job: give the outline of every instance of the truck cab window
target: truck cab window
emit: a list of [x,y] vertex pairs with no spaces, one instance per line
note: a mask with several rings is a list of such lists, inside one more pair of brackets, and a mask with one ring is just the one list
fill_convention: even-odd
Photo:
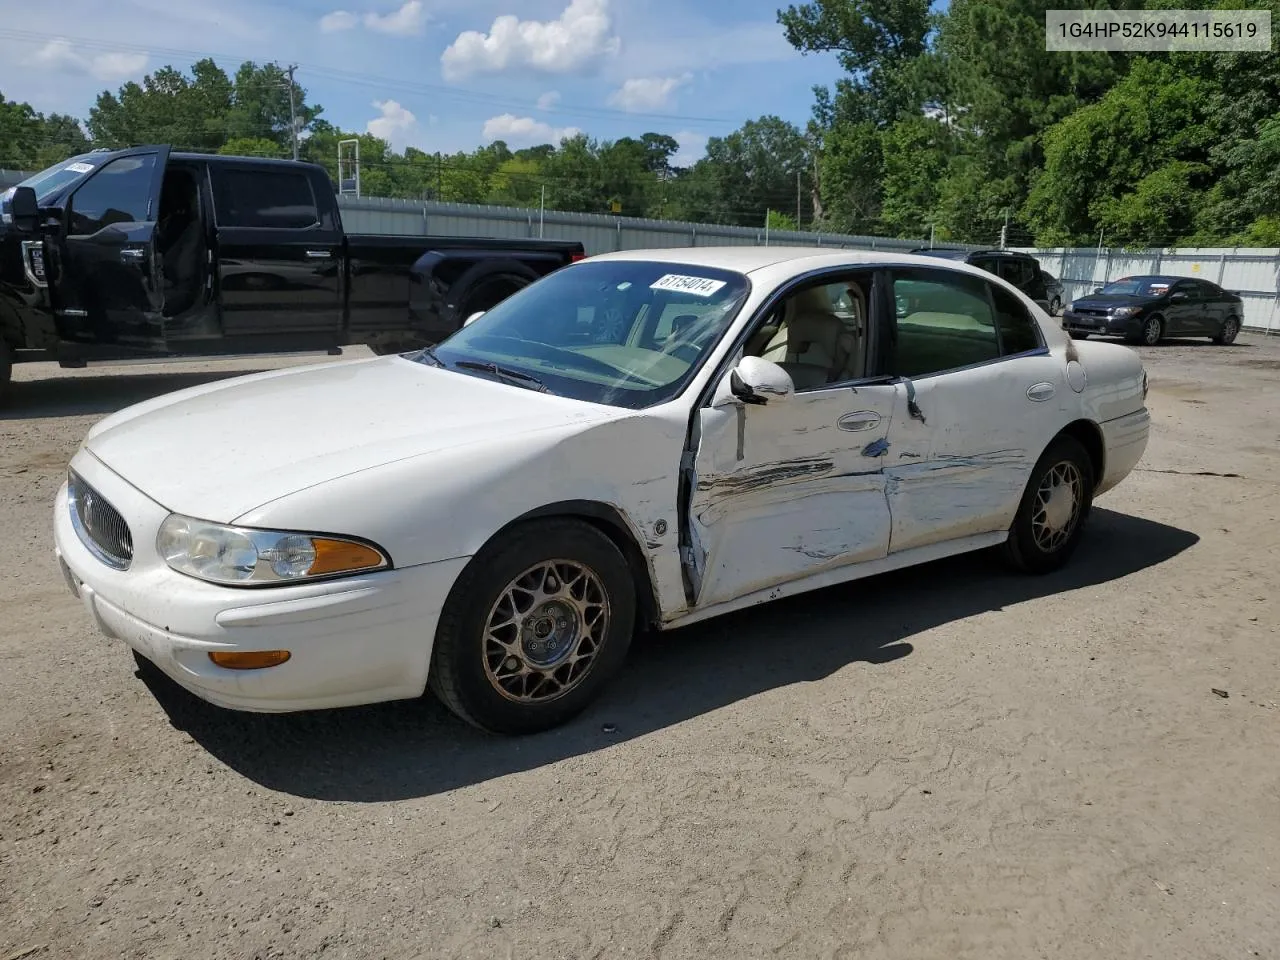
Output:
[[74,192],[70,201],[69,216],[69,235],[91,235],[115,223],[142,222],[151,219],[150,202],[155,159],[154,154],[119,157],[107,163]]
[[311,184],[306,175],[297,172],[256,169],[219,169],[215,166],[213,173],[215,215],[219,226],[234,227],[288,229],[303,229],[316,226],[319,221],[317,204]]

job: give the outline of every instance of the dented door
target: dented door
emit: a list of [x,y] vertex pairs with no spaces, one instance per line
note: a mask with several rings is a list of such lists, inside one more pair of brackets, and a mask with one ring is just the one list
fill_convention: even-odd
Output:
[[732,404],[700,410],[690,498],[687,565],[698,607],[723,602],[835,567],[885,557],[889,548],[890,518],[885,495],[884,460],[899,384],[813,390],[763,405]]

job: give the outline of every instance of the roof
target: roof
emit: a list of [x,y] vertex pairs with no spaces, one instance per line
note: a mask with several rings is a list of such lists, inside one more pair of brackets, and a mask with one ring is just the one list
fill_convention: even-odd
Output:
[[917,248],[911,252],[921,255],[961,260],[975,255],[990,256],[1029,257],[1032,256],[1026,252],[1004,249],[978,249],[968,250],[952,248]]
[[318,165],[307,161],[273,158],[231,155],[211,154],[191,152],[171,152],[170,159],[197,161],[215,164],[235,163],[242,164],[246,162],[264,166],[278,166],[286,168],[313,167]]
[[645,260],[736,271],[742,273],[749,273],[783,263],[799,265],[811,260],[814,268],[837,265],[844,261],[851,266],[899,263],[926,265],[929,261],[918,255],[897,251],[880,251],[812,246],[709,246],[638,249],[606,253],[591,257],[591,261],[610,260]]

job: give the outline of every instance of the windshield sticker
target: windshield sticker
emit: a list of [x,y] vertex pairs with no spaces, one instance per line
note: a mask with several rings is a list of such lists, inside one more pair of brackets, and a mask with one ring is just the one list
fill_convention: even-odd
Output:
[[94,169],[94,165],[83,162],[77,162],[71,164],[64,168],[67,172],[73,172],[79,174],[90,172]]
[[726,281],[693,276],[666,274],[650,285],[650,289],[687,293],[699,296],[708,297],[714,294],[726,285]]

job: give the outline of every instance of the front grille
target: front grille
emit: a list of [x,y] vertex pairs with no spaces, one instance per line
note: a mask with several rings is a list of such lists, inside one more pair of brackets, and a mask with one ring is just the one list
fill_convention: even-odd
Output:
[[69,476],[68,495],[72,521],[78,535],[87,548],[102,562],[116,569],[127,569],[132,562],[133,546],[131,531],[121,514],[100,494],[73,472]]
[[1073,312],[1078,315],[1093,318],[1105,318],[1109,315],[1107,309],[1089,308],[1076,308]]

